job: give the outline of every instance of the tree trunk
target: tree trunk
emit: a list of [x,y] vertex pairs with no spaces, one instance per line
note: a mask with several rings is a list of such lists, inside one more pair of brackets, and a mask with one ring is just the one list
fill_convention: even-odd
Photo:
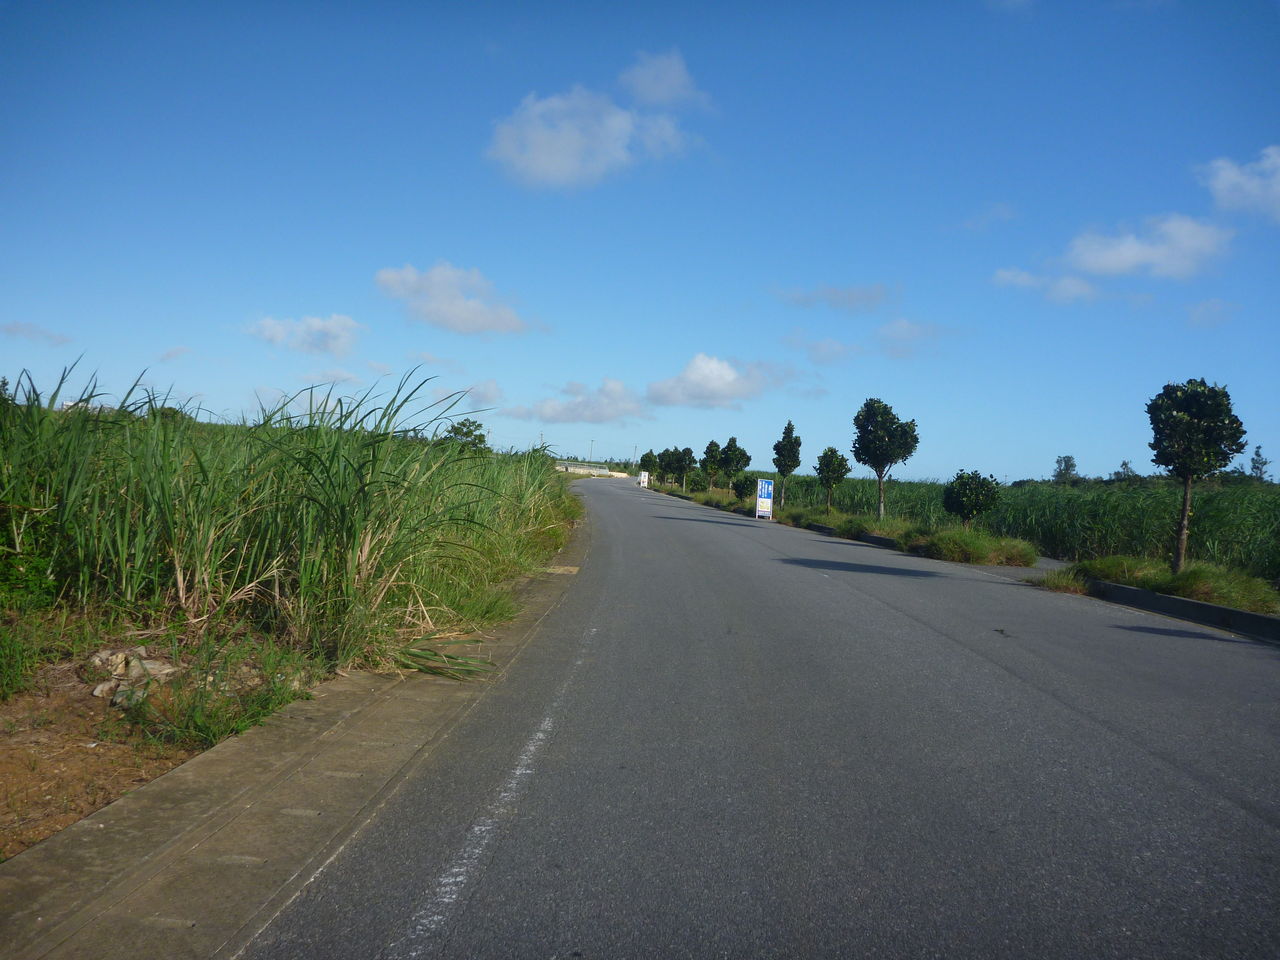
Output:
[[1172,570],[1174,574],[1180,573],[1185,563],[1191,510],[1192,494],[1192,480],[1189,476],[1184,478],[1184,484],[1183,499],[1178,526]]
[[877,472],[878,498],[878,519],[883,521],[885,512],[884,501],[884,472]]
[[779,487],[779,508],[785,506],[785,487],[786,475],[781,475]]
[[829,515],[831,508],[832,497],[833,491],[833,487],[827,487],[828,494],[826,508],[826,513]]

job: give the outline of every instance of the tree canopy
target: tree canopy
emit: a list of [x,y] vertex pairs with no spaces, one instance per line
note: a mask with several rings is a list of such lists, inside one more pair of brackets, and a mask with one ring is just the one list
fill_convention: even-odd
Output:
[[821,453],[815,466],[815,472],[819,482],[827,490],[827,510],[830,511],[831,504],[834,487],[846,478],[850,470],[850,465],[846,457],[834,447],[827,447]]
[[1152,461],[1183,481],[1184,489],[1182,506],[1178,524],[1172,568],[1175,574],[1180,572],[1185,562],[1191,510],[1192,483],[1225,468],[1233,458],[1245,450],[1243,423],[1234,414],[1227,388],[1209,384],[1203,379],[1191,379],[1183,383],[1169,383],[1148,403],[1146,409],[1153,429],[1153,439],[1149,445],[1154,453]]
[[856,434],[852,449],[853,455],[858,462],[872,469],[877,478],[878,494],[878,515],[884,517],[884,478],[893,466],[906,460],[915,452],[919,442],[915,420],[902,421],[888,404],[877,398],[868,398],[853,419]]

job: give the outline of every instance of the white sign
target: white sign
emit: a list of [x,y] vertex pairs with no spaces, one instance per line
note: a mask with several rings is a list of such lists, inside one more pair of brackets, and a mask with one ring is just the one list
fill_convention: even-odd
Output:
[[772,519],[773,485],[773,480],[767,479],[758,479],[756,510],[755,514],[756,518]]
[[649,473],[646,471],[640,471],[638,485],[643,488],[647,488],[649,485]]

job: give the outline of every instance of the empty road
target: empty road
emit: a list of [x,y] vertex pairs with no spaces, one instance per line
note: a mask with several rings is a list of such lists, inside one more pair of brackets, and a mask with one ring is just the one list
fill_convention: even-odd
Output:
[[414,780],[409,780],[242,953],[251,958],[1101,957],[1280,957],[1280,649],[1080,597],[1056,595],[986,573],[707,510],[611,479],[579,483],[589,508],[589,553],[575,583],[510,670],[463,720]]

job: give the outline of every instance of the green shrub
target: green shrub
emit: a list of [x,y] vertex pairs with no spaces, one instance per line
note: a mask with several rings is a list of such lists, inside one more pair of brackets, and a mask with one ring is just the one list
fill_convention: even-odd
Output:
[[935,559],[985,565],[1034,566],[1037,557],[1034,547],[1026,542],[1010,538],[996,538],[978,531],[961,528],[950,528],[929,533],[917,530],[907,533],[905,550]]
[[961,471],[943,488],[943,506],[948,512],[960,518],[967,528],[974,518],[994,507],[999,500],[1000,485],[994,476],[984,476],[977,471],[965,472]]

